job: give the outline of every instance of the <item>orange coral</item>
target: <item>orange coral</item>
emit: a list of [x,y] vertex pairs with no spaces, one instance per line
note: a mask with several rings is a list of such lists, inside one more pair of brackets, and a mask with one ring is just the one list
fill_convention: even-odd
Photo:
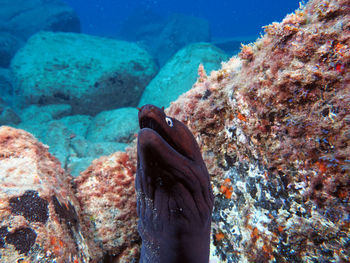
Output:
[[221,185],[220,190],[223,195],[224,193],[224,196],[228,199],[230,199],[232,196],[233,189],[231,185],[231,180],[228,178],[227,177],[224,181],[223,185]]

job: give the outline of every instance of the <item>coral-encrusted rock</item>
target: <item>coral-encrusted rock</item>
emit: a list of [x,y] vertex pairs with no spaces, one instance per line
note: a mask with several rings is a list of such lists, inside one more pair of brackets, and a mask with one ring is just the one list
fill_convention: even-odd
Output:
[[70,185],[71,178],[61,167],[57,159],[48,153],[46,146],[36,141],[34,137],[25,131],[3,126],[0,129],[0,223],[0,257],[2,262],[76,262],[90,262],[90,259],[97,260],[91,249],[93,245],[82,235],[83,226],[80,219],[80,207],[74,195]]
[[95,115],[102,111],[127,106],[136,106],[145,87],[156,73],[156,65],[148,53],[133,43],[91,36],[82,34],[41,32],[30,38],[25,46],[17,52],[11,63],[11,68],[14,74],[14,88],[17,95],[27,104],[71,104],[73,114],[82,114]]
[[199,78],[193,89],[173,103],[166,113],[187,123],[198,139],[212,177],[214,192],[216,194],[212,236],[212,256],[223,262],[350,262],[350,218],[350,108],[350,0],[312,0],[303,8],[288,16],[281,22],[266,27],[266,34],[254,44],[244,46],[238,58],[233,58],[218,71],[208,77],[199,69]]
[[91,166],[84,171],[75,180],[77,192],[77,196],[83,210],[83,217],[90,231],[90,236],[106,254],[113,256],[121,262],[137,262],[139,251],[139,237],[137,233],[136,198],[134,186],[134,175],[136,171],[136,166],[127,153],[117,152],[109,156],[102,157],[94,161]]

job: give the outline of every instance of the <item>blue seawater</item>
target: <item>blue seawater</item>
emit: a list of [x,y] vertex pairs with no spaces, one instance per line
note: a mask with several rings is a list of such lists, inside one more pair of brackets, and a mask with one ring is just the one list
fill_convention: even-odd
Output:
[[213,38],[219,37],[256,36],[263,31],[261,27],[269,24],[274,21],[280,21],[287,14],[292,12],[299,7],[299,0],[287,0],[283,1],[277,0],[247,0],[243,1],[223,0],[214,1],[206,0],[194,0],[190,1],[180,0],[151,0],[129,1],[106,0],[102,1],[96,0],[64,0],[76,10],[80,18],[82,27],[82,32],[90,34],[105,36],[116,36],[119,28],[126,19],[137,10],[149,10],[162,16],[166,16],[172,13],[180,13],[205,19],[209,22]]

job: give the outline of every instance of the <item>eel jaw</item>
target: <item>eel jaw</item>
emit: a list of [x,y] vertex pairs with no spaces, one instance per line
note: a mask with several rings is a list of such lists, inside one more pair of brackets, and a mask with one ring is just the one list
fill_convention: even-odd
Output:
[[157,120],[149,116],[141,116],[139,120],[139,125],[141,130],[145,128],[147,128],[152,130],[156,133],[175,151],[182,156],[187,159],[192,160],[189,156],[186,155],[179,145],[175,144],[174,142],[165,130],[159,123]]

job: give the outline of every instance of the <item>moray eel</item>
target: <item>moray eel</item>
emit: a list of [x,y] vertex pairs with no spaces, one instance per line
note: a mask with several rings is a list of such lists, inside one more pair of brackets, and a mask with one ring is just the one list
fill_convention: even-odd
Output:
[[139,109],[139,122],[140,130],[138,134],[137,155],[137,171],[135,185],[137,198],[138,230],[142,240],[140,263],[202,263],[209,262],[209,252],[211,217],[213,206],[213,196],[208,172],[201,155],[199,147],[191,132],[182,122],[167,116],[162,109],[152,105],[146,105]]

